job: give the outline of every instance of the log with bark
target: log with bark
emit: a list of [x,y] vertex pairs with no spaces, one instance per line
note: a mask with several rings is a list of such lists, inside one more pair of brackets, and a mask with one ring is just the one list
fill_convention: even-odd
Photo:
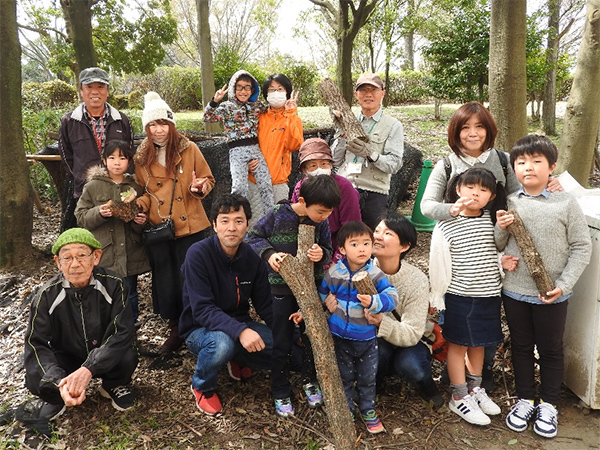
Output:
[[348,142],[354,139],[359,139],[369,143],[369,139],[365,132],[335,84],[330,78],[325,78],[319,85],[319,91],[325,102],[330,108],[332,112],[334,127],[342,129]]
[[517,212],[513,210],[509,210],[506,214],[511,214],[515,217],[513,223],[506,228],[514,237],[523,259],[535,283],[540,295],[545,298],[548,292],[554,289],[554,284],[547,271],[531,237],[531,236]]
[[352,281],[356,288],[359,294],[374,295],[379,294],[367,271],[361,271],[352,276]]
[[137,215],[141,211],[135,201],[136,197],[136,192],[132,189],[129,191],[121,193],[121,200],[114,201],[110,199],[107,204],[112,213],[112,216],[128,222],[132,221]]
[[329,421],[334,441],[335,448],[341,450],[351,449],[355,447],[355,429],[349,413],[348,405],[336,360],[333,339],[323,310],[323,306],[316,288],[314,276],[314,266],[307,256],[308,249],[315,243],[315,230],[313,226],[300,224],[299,228],[297,257],[287,255],[282,258],[280,273],[292,291],[301,309],[306,327],[306,333],[311,343],[317,376],[325,399],[325,408]]

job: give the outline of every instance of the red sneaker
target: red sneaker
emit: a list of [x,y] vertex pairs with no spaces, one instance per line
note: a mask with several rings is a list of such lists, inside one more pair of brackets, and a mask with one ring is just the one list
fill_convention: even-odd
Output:
[[191,386],[192,392],[195,398],[196,404],[199,410],[211,416],[220,413],[222,410],[222,405],[220,400],[216,392],[202,392],[198,391]]
[[228,361],[227,366],[228,372],[231,378],[237,381],[241,381],[245,380],[249,378],[253,375],[251,368],[247,367],[241,367],[237,364],[232,361]]

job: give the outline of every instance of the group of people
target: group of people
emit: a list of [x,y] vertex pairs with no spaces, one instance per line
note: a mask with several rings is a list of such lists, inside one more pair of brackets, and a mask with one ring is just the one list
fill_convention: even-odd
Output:
[[[568,298],[590,255],[589,236],[577,204],[549,178],[556,164],[556,147],[546,138],[531,135],[518,141],[509,156],[493,149],[496,125],[486,109],[473,101],[457,110],[450,121],[448,142],[454,153],[437,163],[423,197],[422,212],[439,221],[432,238],[429,278],[403,258],[417,244],[417,233],[407,218],[387,211],[391,175],[401,168],[403,152],[403,124],[383,113],[384,84],[379,76],[367,73],[358,79],[354,94],[362,110],[358,118],[370,141],[348,140],[339,132],[332,146],[320,138],[304,140],[291,81],[281,73],[268,77],[262,88],[267,105],[258,100],[261,86],[249,72],[237,71],[205,108],[204,121],[223,122],[228,143],[233,192],[213,200],[209,218],[201,204],[216,182],[199,148],[176,130],[174,112],[156,92],[146,94],[142,122],[147,135],[134,153],[130,120],[107,103],[109,76],[99,68],[88,68],[80,72],[81,105],[62,119],[59,144],[66,168],[73,180],[73,200],[66,209],[62,232],[52,249],[59,273],[39,290],[32,304],[25,345],[26,385],[45,402],[40,415],[53,420],[68,406],[81,405],[92,377],[102,378],[101,391],[118,411],[131,408],[136,402],[130,379],[138,363],[134,336],[138,321],[137,275],[152,270],[152,310],[168,321],[170,332],[160,351],[176,351],[183,343],[198,358],[190,385],[196,407],[211,416],[222,411],[217,378],[223,366],[236,381],[250,377],[253,369],[270,369],[275,413],[282,418],[295,415],[290,370],[301,370],[302,389],[311,408],[324,403],[298,302],[280,271],[283,258],[298,253],[298,231],[301,224],[315,227],[314,242],[305,256],[314,263],[314,282],[326,311],[350,413],[357,412],[371,434],[386,430],[376,414],[375,396],[386,375],[394,373],[413,383],[422,397],[438,409],[444,400],[431,374],[432,307],[443,312],[443,335],[449,343],[448,368],[452,394],[448,408],[472,424],[485,425],[501,411],[481,386],[484,360],[502,340],[500,307],[503,302],[511,334],[518,401],[505,419],[509,428],[522,432],[533,417],[535,432],[546,437],[556,436],[558,392],[562,378],[562,339]],[[508,204],[526,223],[545,230],[532,237],[557,286],[545,296],[539,295],[507,227],[512,223],[504,192],[509,191]],[[352,280],[361,271],[373,280],[377,295],[359,294]],[[300,170],[305,176],[290,193],[291,153],[299,149]],[[533,346],[539,351],[542,380],[539,404],[535,404]],[[498,251],[505,250],[504,279],[498,261]],[[251,205],[253,191],[261,199]],[[252,319],[252,307],[262,321]]]

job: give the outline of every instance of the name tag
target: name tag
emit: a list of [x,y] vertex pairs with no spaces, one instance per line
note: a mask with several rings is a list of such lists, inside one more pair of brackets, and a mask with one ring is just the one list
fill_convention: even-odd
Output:
[[360,174],[362,170],[362,163],[348,163],[347,168],[347,174],[349,175],[356,174]]

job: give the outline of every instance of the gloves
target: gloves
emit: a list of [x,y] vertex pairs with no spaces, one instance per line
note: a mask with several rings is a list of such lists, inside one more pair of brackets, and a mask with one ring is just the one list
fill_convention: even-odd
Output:
[[367,143],[357,138],[356,138],[347,143],[346,149],[357,156],[362,158],[367,159],[371,153],[368,147]]

